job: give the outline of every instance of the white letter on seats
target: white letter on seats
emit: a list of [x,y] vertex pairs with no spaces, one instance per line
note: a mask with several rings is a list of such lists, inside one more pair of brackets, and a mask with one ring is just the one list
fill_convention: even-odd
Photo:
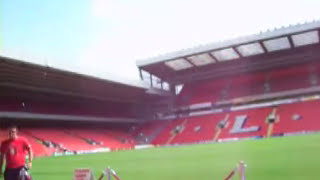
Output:
[[260,127],[256,126],[252,126],[250,127],[244,128],[244,126],[247,120],[247,115],[240,115],[242,116],[237,116],[235,120],[235,122],[232,129],[228,132],[232,134],[238,133],[242,133],[255,132],[260,130]]

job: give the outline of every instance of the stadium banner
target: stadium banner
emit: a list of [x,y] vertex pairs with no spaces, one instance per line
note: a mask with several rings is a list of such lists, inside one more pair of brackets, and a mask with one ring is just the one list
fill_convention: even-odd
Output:
[[74,155],[74,152],[67,151],[65,152],[53,152],[53,154],[51,155],[56,156],[67,156]]
[[314,96],[303,97],[302,96],[301,101],[309,101],[316,100],[320,99],[320,95],[312,95]]
[[203,115],[212,114],[224,112],[224,110],[222,109],[212,109],[210,110],[206,110],[200,111],[190,112],[189,115],[190,117],[195,116],[199,116]]
[[54,151],[53,156],[66,156],[75,155],[86,154],[90,154],[102,152],[111,152],[110,148],[97,148],[99,149],[90,150],[74,151],[59,152],[55,152]]
[[293,132],[283,133],[283,136],[297,136],[311,134],[320,133],[320,131],[295,131],[297,132]]
[[79,154],[89,154],[93,153],[106,152],[110,152],[111,151],[110,148],[100,148],[92,150],[87,150],[77,151],[74,153]]
[[[307,96],[292,98],[277,100],[272,101],[245,105],[237,105],[233,106],[230,108],[220,108],[205,110],[201,110],[195,111],[197,109],[193,108],[194,111],[189,112],[189,115],[185,115],[181,116],[182,115],[176,115],[177,118],[178,117],[183,118],[195,116],[200,116],[204,115],[213,114],[224,112],[237,111],[248,109],[253,109],[266,107],[275,106],[283,104],[288,104],[306,101],[317,100],[320,98],[320,95],[314,95],[312,96]],[[170,118],[167,114],[167,116],[163,116],[162,119],[173,119],[176,117],[175,116],[171,115]]]
[[239,138],[225,138],[223,139],[218,139],[219,144],[221,142],[231,142],[238,141],[241,139]]
[[160,119],[164,120],[168,120],[177,118],[177,115],[173,114],[169,114],[171,115],[164,116]]
[[151,144],[146,144],[144,145],[135,145],[134,149],[136,150],[149,148],[153,148],[155,146]]
[[189,110],[194,110],[199,109],[212,107],[212,103],[210,102],[205,102],[203,103],[192,104],[189,106]]

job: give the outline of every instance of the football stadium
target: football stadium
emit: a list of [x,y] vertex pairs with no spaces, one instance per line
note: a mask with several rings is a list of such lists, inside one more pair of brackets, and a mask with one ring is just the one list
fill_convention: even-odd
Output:
[[320,118],[320,45],[319,41],[320,21],[314,21],[238,38],[174,52],[136,62],[140,75],[141,83],[117,82],[5,57],[0,57],[0,117],[1,121],[0,138],[1,142],[7,138],[7,128],[13,125],[18,126],[19,134],[27,139],[31,145],[35,157],[30,173],[35,180],[102,179],[141,180],[214,179],[257,179],[262,180],[279,179],[283,180],[320,179],[317,170],[320,160]]

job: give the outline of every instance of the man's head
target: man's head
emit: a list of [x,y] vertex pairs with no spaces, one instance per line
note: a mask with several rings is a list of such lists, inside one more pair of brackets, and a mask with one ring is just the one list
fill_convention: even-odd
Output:
[[8,128],[9,138],[10,139],[16,139],[17,137],[17,127],[16,126],[12,126]]

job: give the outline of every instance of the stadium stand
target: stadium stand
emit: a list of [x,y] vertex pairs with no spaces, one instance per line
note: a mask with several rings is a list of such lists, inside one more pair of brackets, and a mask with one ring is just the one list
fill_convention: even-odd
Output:
[[95,149],[96,147],[92,145],[91,145],[83,140],[66,133],[62,130],[61,129],[49,128],[28,128],[23,131],[35,137],[40,140],[45,141],[50,141],[58,145],[61,149],[65,148],[70,151],[89,150]]
[[[216,102],[220,100],[224,100],[264,94],[307,88],[312,86],[310,79],[311,73],[309,69],[310,65],[306,65],[302,66],[297,66],[272,70],[263,72],[249,73],[237,76],[226,78],[209,80],[187,84],[184,85],[182,90],[177,99],[180,106],[208,102]],[[316,66],[320,66],[317,63]]]
[[43,145],[42,141],[40,141],[27,135],[28,134],[21,133],[23,137],[24,136],[27,139],[32,147],[33,152],[35,156],[51,156],[54,152],[55,150],[53,148],[49,148],[44,145]]
[[264,93],[264,88],[263,88],[265,81],[266,77],[266,73],[262,72],[260,73],[252,73],[248,74],[238,77],[234,77],[231,85],[229,94],[227,97],[227,99],[239,98],[239,97],[256,95]]
[[290,133],[305,131],[319,131],[320,129],[319,112],[318,108],[320,104],[320,100],[314,100],[316,101],[305,102],[290,104],[283,105],[279,107],[280,121],[275,127],[274,129],[274,133],[278,134],[283,133]]
[[131,127],[130,132],[130,134],[134,137],[138,136],[142,134],[144,135],[142,136],[147,136],[147,137],[152,135],[159,127],[164,126],[165,122],[160,120],[161,121],[156,121],[156,120],[152,122],[149,122],[137,125]]
[[168,121],[156,120],[155,120],[151,122],[148,122],[131,126],[129,130],[129,134],[133,137],[134,137],[136,144],[150,144],[162,131],[166,126],[168,123]]
[[[309,24],[291,27],[224,42],[198,47],[161,56],[137,63],[140,73],[141,80],[148,81],[147,85],[141,81],[136,83],[110,81],[48,67],[18,61],[10,58],[0,57],[0,115],[1,121],[18,122],[27,126],[22,126],[22,134],[26,136],[32,144],[36,155],[49,155],[58,150],[79,151],[93,150],[99,148],[110,148],[111,150],[132,149],[137,145],[148,143],[159,145],[166,145],[220,141],[243,138],[257,138],[275,136],[320,130],[320,124],[317,119],[318,113],[319,99],[307,101],[295,101],[277,104],[275,116],[280,117],[276,121],[267,123],[267,119],[275,107],[273,103],[277,101],[310,96],[319,95],[320,90],[319,83],[320,67],[319,38],[320,22],[314,22]],[[77,126],[81,121],[90,124],[106,123],[98,127]],[[0,140],[7,136],[4,131],[0,131]],[[194,108],[199,102],[206,106]],[[119,128],[112,128],[113,124],[118,124]],[[58,122],[59,126],[49,126]],[[54,149],[50,145],[61,146]],[[264,103],[269,104],[264,106],[257,106]],[[239,109],[240,105],[247,106]]]
[[[26,100],[19,99],[13,98],[2,98],[0,108],[1,111],[18,112],[24,112],[35,113],[48,114],[71,115],[83,116],[118,117],[133,117],[133,114],[130,113],[129,108],[130,105],[113,104],[111,108],[109,104],[93,104],[87,103],[79,104],[67,102],[48,102],[44,101]],[[105,108],[109,108],[106,112]]]
[[202,117],[192,118],[188,118],[188,120],[186,124],[185,125],[184,131],[176,135],[174,139],[170,142],[173,144],[181,142],[184,143],[192,143],[206,141],[212,140],[215,127],[215,121],[217,121],[219,117],[220,116],[211,117],[213,116],[200,116]]
[[106,130],[102,130],[96,129],[95,130],[91,129],[79,129],[73,128],[75,129],[71,129],[67,130],[70,134],[81,139],[85,141],[91,141],[95,144],[98,145],[112,149],[126,149],[133,148],[131,147],[135,144],[132,144],[133,140],[131,137],[127,137],[119,136],[119,134],[114,132],[111,133],[111,136]]
[[184,119],[176,119],[178,120],[173,120],[166,125],[166,126],[158,136],[154,139],[152,143],[155,144],[166,144],[173,135],[172,132],[176,126],[177,126],[183,123]]
[[277,92],[287,90],[297,89],[310,87],[312,85],[309,81],[309,75],[308,66],[299,66],[295,67],[292,67],[284,69],[278,70],[274,70],[270,72],[270,77],[269,81],[271,85],[271,92]]
[[[219,141],[237,138],[258,138],[265,137],[268,126],[266,122],[266,118],[272,110],[272,106],[260,108],[246,109],[224,113],[219,113],[181,118],[170,120],[168,124],[167,121],[157,121],[131,126],[131,131],[119,130],[112,130],[92,128],[68,128],[64,130],[60,128],[24,128],[21,132],[31,143],[36,156],[52,155],[53,152],[58,151],[54,148],[50,148],[43,145],[43,141],[48,140],[65,148],[71,151],[91,150],[104,147],[108,147],[112,150],[129,149],[133,149],[136,144],[140,144],[135,140],[141,133],[146,137],[150,137],[159,127],[164,127],[150,143],[157,145],[180,144],[186,144],[212,141],[217,130],[217,125],[228,113],[229,125],[222,130],[219,136]],[[318,113],[317,107],[320,105],[320,100],[310,100],[312,101],[299,102],[279,105],[277,108],[277,114],[280,118],[280,121],[274,125],[273,135],[276,136],[293,133],[320,131],[320,124],[317,119]],[[257,131],[251,132],[235,133],[231,133],[231,129],[235,126],[235,118],[245,115],[246,119],[242,128],[246,128],[254,126],[260,127]],[[8,136],[4,129],[0,133],[0,141]],[[147,143],[147,141],[139,143]]]
[[[219,100],[222,98],[223,94],[223,89],[227,86],[228,82],[228,79],[223,79],[221,80],[205,81],[192,83],[184,85],[182,90],[178,98],[181,101],[177,103],[180,104],[187,105],[201,103],[210,101],[210,102]],[[187,100],[184,99],[189,99]]]
[[[180,143],[191,143],[207,141],[212,141],[214,137],[214,132],[215,134],[217,123],[224,118],[227,113],[221,113],[215,114],[202,116],[190,117],[187,122],[183,131],[175,136],[173,140],[170,142],[171,144]],[[248,120],[246,122],[246,127],[249,127],[253,125],[258,125],[262,128],[257,132],[252,132],[236,134],[230,134],[229,132],[233,125],[233,123],[223,130],[220,136],[220,139],[235,138],[248,137],[259,136],[263,136],[265,133],[266,126],[264,122],[266,117],[270,110],[269,108],[262,108],[260,109],[239,111],[239,112],[230,113],[230,122],[234,122],[234,117],[241,115],[247,115]],[[184,119],[176,119],[178,120],[173,120],[166,130],[159,135],[158,139],[160,139],[163,141],[155,141],[152,143],[159,144],[165,144],[170,138],[170,132]],[[197,130],[196,129],[198,125],[201,129]]]
[[[241,110],[228,113],[221,113],[178,119],[172,120],[163,132],[161,132],[157,138],[152,142],[155,144],[167,144],[170,138],[174,138],[168,144],[172,144],[195,143],[205,141],[212,141],[214,136],[218,122],[222,120],[226,114],[230,114],[229,119],[230,125],[221,131],[219,139],[245,138],[252,137],[260,138],[266,136],[268,126],[266,120],[272,109],[272,107],[266,107],[262,108],[258,108],[245,110]],[[319,115],[317,108],[320,104],[320,100],[315,100],[311,101],[301,102],[296,103],[279,105],[277,113],[279,117],[280,121],[274,125],[273,135],[280,135],[298,132],[300,133],[307,132],[320,131],[320,124],[317,118]],[[257,126],[258,130],[253,132],[231,133],[231,129],[235,126],[235,119],[241,116],[246,116],[245,122],[241,128],[245,128]],[[172,132],[176,127],[182,124],[186,119],[187,121],[184,125],[184,129],[178,133],[173,135]]]

